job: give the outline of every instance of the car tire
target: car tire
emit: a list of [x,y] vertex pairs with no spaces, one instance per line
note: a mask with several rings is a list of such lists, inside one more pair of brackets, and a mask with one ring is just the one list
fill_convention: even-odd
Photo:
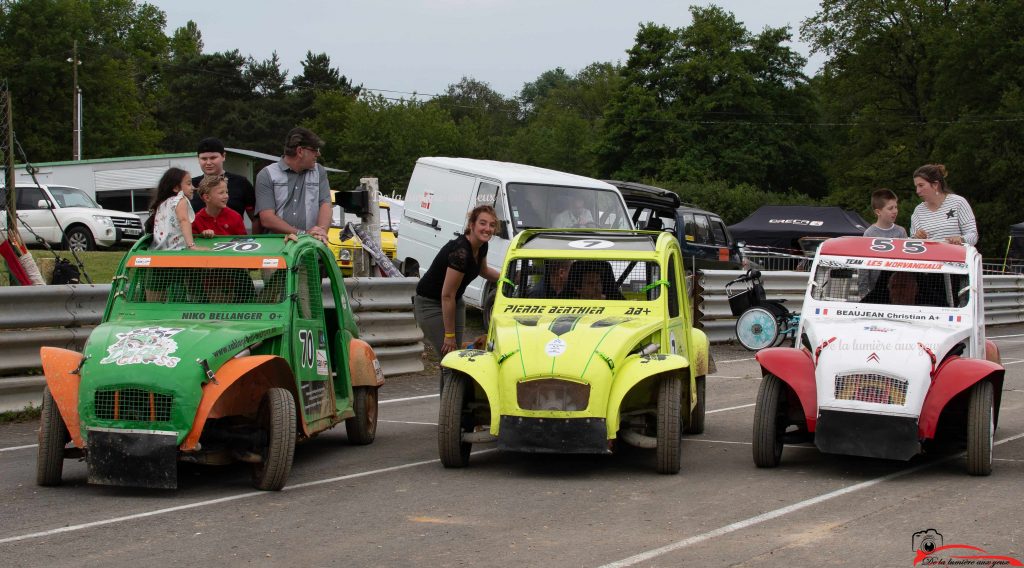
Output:
[[40,422],[40,429],[38,435],[37,464],[36,479],[38,486],[55,486],[61,484],[64,458],[64,450],[70,436],[48,387],[44,387],[43,393]]
[[353,401],[354,417],[346,419],[345,425],[349,443],[357,445],[367,445],[374,441],[376,432],[378,413],[378,387],[361,386],[354,388]]
[[445,468],[462,468],[468,466],[472,443],[462,442],[463,426],[463,414],[467,390],[469,386],[468,377],[462,373],[452,372],[443,376],[443,384],[441,393],[438,426],[438,449],[441,462]]
[[681,384],[678,378],[666,377],[660,380],[658,387],[657,414],[657,444],[656,448],[657,472],[663,474],[677,474],[681,469]]
[[695,378],[696,397],[697,401],[695,406],[690,413],[688,423],[684,431],[687,434],[702,434],[705,428],[706,400],[706,379],[703,375]]
[[95,250],[95,242],[92,234],[88,228],[80,225],[77,225],[69,228],[65,231],[64,246],[67,250],[84,251],[90,251]]
[[994,432],[995,428],[994,419],[994,399],[992,382],[982,381],[973,386],[971,390],[968,409],[967,437],[968,441],[967,452],[967,470],[970,475],[981,476],[988,476],[992,470],[992,456]]
[[780,379],[773,374],[767,373],[763,376],[756,400],[753,430],[753,459],[756,466],[762,468],[771,468],[776,467],[780,464],[783,448],[783,436],[787,427],[785,397],[785,388]]
[[266,434],[266,443],[260,450],[261,462],[254,464],[252,478],[254,487],[260,490],[271,491],[279,491],[284,487],[292,465],[296,438],[296,412],[294,399],[290,391],[283,388],[270,388],[263,396],[257,418],[258,427]]
[[773,345],[779,338],[779,322],[773,313],[763,307],[753,307],[741,313],[736,322],[736,331],[737,339],[743,347],[751,351],[756,351]]

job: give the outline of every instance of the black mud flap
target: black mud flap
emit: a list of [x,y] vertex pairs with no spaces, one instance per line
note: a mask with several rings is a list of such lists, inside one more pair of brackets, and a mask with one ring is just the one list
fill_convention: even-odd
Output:
[[828,453],[897,460],[908,460],[921,452],[921,446],[918,436],[918,423],[916,418],[839,411],[821,410],[816,425],[814,436],[815,445],[823,452]]
[[147,430],[103,429],[89,429],[87,448],[88,482],[93,484],[134,487],[177,489],[177,460],[178,454],[177,433]]
[[606,420],[602,418],[536,418],[509,416],[502,416],[498,440],[498,448],[502,450],[536,453],[575,453],[598,454],[610,453],[607,436]]

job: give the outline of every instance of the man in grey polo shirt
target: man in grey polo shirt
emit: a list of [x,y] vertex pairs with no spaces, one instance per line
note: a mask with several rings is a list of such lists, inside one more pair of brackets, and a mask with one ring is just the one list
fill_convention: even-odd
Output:
[[279,162],[267,166],[257,174],[255,185],[256,207],[264,232],[287,234],[309,234],[325,243],[332,213],[329,184],[325,168],[317,162],[323,142],[317,135],[305,128],[297,127],[290,130],[285,140],[284,154]]

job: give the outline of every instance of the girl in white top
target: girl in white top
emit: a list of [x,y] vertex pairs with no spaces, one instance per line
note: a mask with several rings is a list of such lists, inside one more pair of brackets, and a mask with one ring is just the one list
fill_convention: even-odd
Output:
[[912,215],[910,233],[913,238],[943,240],[953,244],[965,244],[976,245],[979,237],[975,218],[972,210],[966,199],[951,192],[946,183],[946,168],[940,164],[929,164],[919,167],[913,174],[916,192],[923,202],[916,207]]
[[147,230],[153,234],[150,250],[172,250],[195,249],[196,245],[192,233],[192,223],[195,215],[190,203],[193,192],[190,172],[174,167],[167,170],[160,180],[149,210],[150,217],[147,221]]

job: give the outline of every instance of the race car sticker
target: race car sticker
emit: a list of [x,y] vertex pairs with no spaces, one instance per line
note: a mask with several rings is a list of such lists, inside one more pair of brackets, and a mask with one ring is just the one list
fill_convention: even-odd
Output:
[[425,210],[430,210],[434,194],[433,192],[424,192],[423,196],[420,203],[421,208]]
[[149,266],[151,263],[151,257],[135,257],[134,262],[134,266],[138,267],[145,266]]
[[565,341],[558,337],[557,337],[546,343],[545,350],[546,354],[551,357],[557,357],[563,354],[566,350],[567,345]]
[[228,251],[241,252],[253,252],[261,248],[261,244],[258,242],[251,239],[234,239],[228,242],[215,243],[212,248],[213,251],[224,252]]
[[262,268],[277,268],[279,265],[279,258],[263,258],[262,261]]
[[318,416],[326,413],[329,400],[326,381],[318,381],[312,381],[302,382],[300,387],[303,401],[303,411],[306,416]]
[[614,243],[610,241],[602,239],[581,239],[569,242],[568,245],[572,248],[594,250],[605,249],[614,247]]
[[316,349],[316,362],[317,374],[323,376],[328,376],[328,363],[326,350],[322,349]]
[[107,348],[108,355],[100,361],[100,365],[114,363],[120,366],[136,364],[151,364],[171,368],[175,367],[181,358],[169,356],[177,350],[177,344],[171,337],[184,330],[181,328],[168,328],[157,326],[152,326],[115,334],[118,340]]

